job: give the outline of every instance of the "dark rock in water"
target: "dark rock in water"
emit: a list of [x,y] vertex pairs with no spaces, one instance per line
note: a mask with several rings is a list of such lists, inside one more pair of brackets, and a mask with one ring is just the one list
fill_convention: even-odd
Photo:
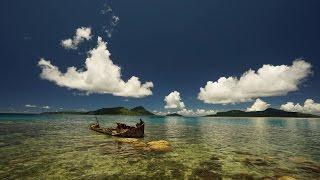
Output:
[[243,151],[233,151],[234,153],[242,155],[254,155],[252,153]]
[[261,158],[246,158],[244,161],[245,165],[250,166],[267,166],[271,164],[267,161]]
[[147,168],[149,171],[153,171],[157,169],[157,164],[151,163],[149,164],[148,164]]
[[294,172],[294,171],[290,169],[286,169],[278,167],[277,167],[273,169],[273,171],[276,175],[276,177],[279,177],[284,176],[288,174],[293,174]]
[[94,166],[90,164],[87,164],[83,165],[83,168],[87,170],[91,169],[91,168]]
[[[185,172],[187,168],[184,165],[177,162],[176,161],[159,159],[154,159],[156,160],[151,160],[151,161],[147,166],[147,170],[153,174],[146,179],[184,179],[184,172]],[[129,178],[124,178],[127,179]]]
[[194,175],[202,179],[208,180],[212,179],[216,179],[218,180],[222,179],[222,175],[214,172],[209,169],[197,169],[193,172],[193,176]]
[[91,148],[94,148],[96,146],[79,146],[74,148],[76,149],[74,150],[79,151],[87,151]]
[[303,157],[293,157],[289,159],[291,161],[297,164],[299,169],[303,170],[304,171],[310,175],[312,176],[319,177],[320,177],[320,165],[310,160],[306,159]]
[[214,156],[212,156],[209,161],[207,161],[200,163],[199,167],[194,170],[191,176],[192,177],[197,177],[203,179],[222,179],[222,166],[220,161],[218,157]]
[[314,173],[319,175],[320,178],[320,166],[312,165],[306,165],[304,166],[300,166],[299,168],[309,173]]
[[127,159],[128,164],[132,165],[139,162],[138,159],[129,158],[128,161]]
[[231,179],[238,180],[253,180],[254,178],[252,175],[244,173],[238,173],[240,174],[235,174],[231,176]]
[[8,143],[4,143],[0,142],[0,148],[7,146],[11,145]]

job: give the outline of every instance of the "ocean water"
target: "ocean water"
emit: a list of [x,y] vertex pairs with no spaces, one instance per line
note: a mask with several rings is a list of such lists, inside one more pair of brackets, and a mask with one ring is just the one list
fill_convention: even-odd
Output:
[[[0,115],[0,179],[32,178],[43,179],[190,179],[257,179],[266,178],[273,179],[283,176],[288,176],[300,179],[320,179],[320,119],[288,118],[194,118],[172,117],[142,117],[146,124],[145,131],[145,137],[138,141],[147,142],[157,140],[166,140],[171,144],[172,150],[168,152],[143,151],[127,143],[119,143],[118,138],[106,136],[89,130],[88,125],[95,121],[94,116],[76,115]],[[141,117],[125,116],[97,116],[102,126],[114,126],[115,122],[123,122],[134,125]]]

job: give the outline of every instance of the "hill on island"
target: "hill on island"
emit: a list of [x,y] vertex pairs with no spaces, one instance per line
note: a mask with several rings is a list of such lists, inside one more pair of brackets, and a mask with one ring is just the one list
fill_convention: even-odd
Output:
[[293,117],[312,118],[319,118],[320,116],[310,114],[295,112],[289,112],[281,110],[270,108],[267,109],[263,111],[255,111],[249,112],[238,110],[232,110],[224,112],[219,112],[215,114],[211,115],[207,115],[206,117]]
[[94,111],[83,112],[71,111],[67,111],[49,112],[45,112],[41,114],[70,114],[89,115],[127,115],[131,116],[146,115],[154,115],[154,114],[148,111],[143,107],[142,106],[138,106],[131,109],[130,109],[123,107],[104,108],[99,109]]
[[171,113],[173,114],[168,114],[165,116],[179,116],[177,117],[183,116],[177,113]]
[[140,106],[130,109],[123,107],[105,108],[99,109],[95,111],[90,111],[86,114],[93,115],[154,115],[154,114],[148,111],[143,107],[141,106]]
[[[218,112],[215,114],[209,115],[204,116],[206,117],[291,117],[312,118],[320,118],[320,116],[310,114],[295,112],[289,112],[281,110],[270,108],[267,109],[263,111],[257,111],[249,112],[238,110],[232,110],[224,112]],[[68,114],[89,115],[122,115],[135,116],[152,115],[156,115],[146,110],[143,106],[139,106],[134,108],[130,109],[123,107],[103,108],[93,111],[83,112],[71,111],[49,112],[45,112],[41,114]],[[177,113],[172,113],[165,116],[175,116],[179,117],[184,116]]]

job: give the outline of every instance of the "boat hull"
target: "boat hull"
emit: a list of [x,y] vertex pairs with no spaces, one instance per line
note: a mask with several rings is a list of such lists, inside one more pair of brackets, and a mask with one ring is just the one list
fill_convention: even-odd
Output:
[[113,136],[119,137],[132,138],[140,138],[144,137],[144,124],[140,125],[136,127],[132,127],[125,129],[107,128],[105,128],[97,127],[96,124],[92,124],[91,126],[90,124],[90,129],[97,132],[108,135]]

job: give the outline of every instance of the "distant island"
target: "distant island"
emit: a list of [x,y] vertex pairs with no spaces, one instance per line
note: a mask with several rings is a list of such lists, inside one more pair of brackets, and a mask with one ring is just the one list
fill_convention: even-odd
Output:
[[[310,114],[295,112],[289,112],[277,109],[269,108],[263,111],[255,111],[249,112],[238,110],[232,110],[224,112],[218,112],[215,114],[203,116],[204,117],[291,117],[312,118],[320,118],[320,116]],[[123,107],[103,108],[93,111],[82,112],[72,111],[45,112],[41,113],[42,114],[68,114],[89,115],[118,115],[139,116],[152,115],[157,116],[144,108],[143,106],[140,106],[130,109]],[[164,115],[170,117],[174,116],[178,117],[182,117],[184,116],[177,113],[171,113],[171,114]]]
[[126,115],[131,116],[150,115],[156,115],[148,111],[142,106],[138,106],[131,109],[130,109],[123,107],[106,108],[102,108],[94,111],[83,112],[71,111],[67,111],[49,112],[44,112],[40,114],[69,114],[88,115]]
[[173,114],[168,114],[165,116],[179,116],[177,117],[183,116],[177,113],[171,113]]
[[232,110],[224,112],[219,112],[215,114],[204,116],[207,117],[292,117],[311,118],[319,118],[320,116],[310,114],[295,112],[289,112],[277,109],[269,108],[263,111],[255,111],[249,112],[238,110]]
[[81,115],[85,115],[89,112],[81,111],[54,111],[50,112],[43,112],[39,114],[68,114]]

